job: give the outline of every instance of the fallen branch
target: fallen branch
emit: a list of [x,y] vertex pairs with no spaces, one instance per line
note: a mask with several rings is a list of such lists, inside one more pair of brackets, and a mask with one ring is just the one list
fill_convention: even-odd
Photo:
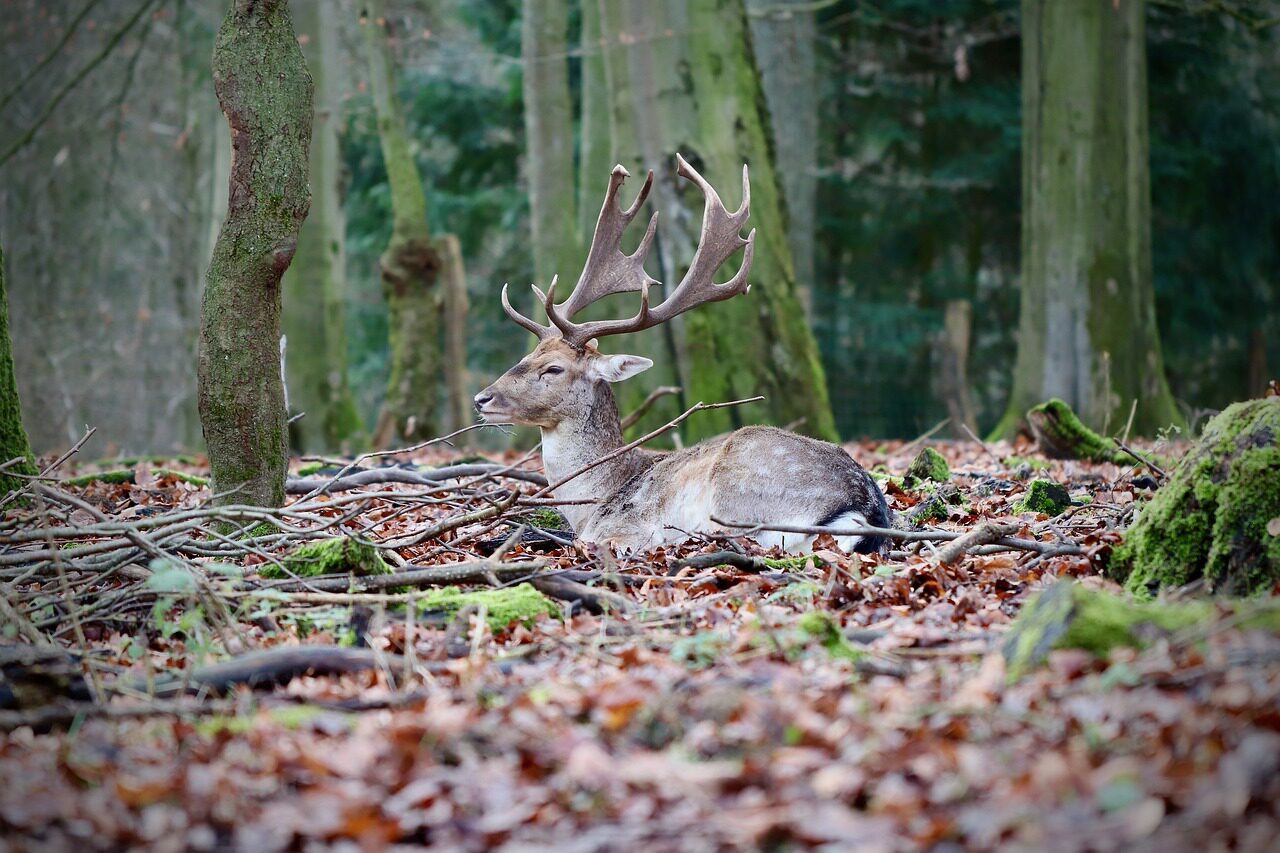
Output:
[[[950,542],[968,534],[948,531],[912,531],[866,526],[843,528],[812,526],[778,525],[766,523],[747,523],[727,521],[712,516],[712,521],[725,527],[742,530],[742,535],[749,535],[761,531],[772,531],[813,535],[828,534],[836,537],[859,536],[879,536],[906,542]],[[1073,543],[1064,544],[1017,538],[1005,536],[991,543],[1003,550],[1020,550],[1040,554],[1084,556],[1085,552],[1081,547]],[[993,553],[992,549],[982,553]]]
[[323,477],[290,477],[286,482],[286,494],[308,494],[323,489],[325,493],[341,492],[368,485],[387,483],[404,483],[418,485],[438,486],[446,480],[465,477],[488,476],[500,476],[543,486],[547,484],[546,478],[537,473],[495,464],[463,464],[422,471],[393,467],[360,470],[345,476],[331,478]]
[[621,427],[624,431],[636,423],[655,402],[665,396],[679,394],[683,388],[677,386],[661,386],[656,388],[641,402],[637,408],[621,420]]
[[953,540],[937,552],[937,558],[942,565],[949,565],[957,561],[969,550],[978,546],[994,544],[1016,533],[1021,526],[1016,523],[1002,523],[990,522],[981,524],[967,533]]
[[357,577],[347,576],[315,577],[306,579],[305,583],[298,581],[292,581],[268,587],[274,590],[285,592],[298,591],[334,592],[382,590],[399,587],[445,586],[470,583],[488,583],[491,575],[503,580],[536,574],[550,563],[546,560],[538,559],[505,563],[500,563],[489,560],[480,560],[427,568],[410,565],[407,571],[400,571],[392,574]]

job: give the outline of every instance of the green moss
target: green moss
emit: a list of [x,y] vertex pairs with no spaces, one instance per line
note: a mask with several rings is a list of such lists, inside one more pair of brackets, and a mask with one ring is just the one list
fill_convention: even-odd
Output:
[[32,452],[22,419],[20,399],[16,382],[12,357],[12,347],[9,326],[7,296],[3,264],[3,250],[0,248],[0,463],[19,457],[24,459],[0,474],[0,497],[25,486],[27,482],[13,474],[34,475],[38,473],[34,465]]
[[[1015,680],[1041,664],[1053,649],[1078,648],[1102,658],[1116,647],[1143,647],[1155,637],[1216,619],[1218,611],[1215,603],[1206,601],[1172,602],[1146,602],[1087,588],[1073,581],[1063,580],[1038,593],[1025,604],[1005,638],[1002,649],[1010,681]],[[1259,608],[1247,603],[1235,603],[1234,607],[1241,616],[1236,624],[1244,629],[1280,630],[1280,607]]]
[[[114,485],[131,484],[136,483],[136,469],[131,468],[119,470],[96,472],[65,479],[60,483],[65,486],[78,487],[84,487],[96,482]],[[156,469],[151,472],[155,479],[170,477],[179,481],[202,487],[208,485],[209,479],[202,477],[168,469]]]
[[764,563],[770,568],[781,571],[796,571],[803,570],[811,563],[818,567],[825,565],[821,559],[811,554],[804,554],[783,558],[763,558]]
[[1010,468],[1017,468],[1025,465],[1033,471],[1038,471],[1047,470],[1052,467],[1048,461],[1015,455],[1011,455],[1003,458],[1003,463]]
[[904,479],[909,483],[916,481],[928,481],[938,483],[947,482],[951,476],[950,469],[945,459],[938,451],[931,447],[924,447],[917,455],[908,468]]
[[464,592],[455,587],[448,587],[432,591],[418,603],[418,607],[422,612],[433,611],[454,614],[471,604],[485,607],[487,624],[494,633],[507,629],[515,621],[531,627],[540,615],[560,616],[560,610],[552,601],[528,583],[523,583],[514,587]]
[[[305,543],[286,555],[281,561],[288,570],[299,577],[311,577],[333,574],[354,574],[358,576],[392,574],[393,570],[382,558],[377,549],[369,544],[359,542],[350,537],[340,537]],[[265,578],[280,578],[288,576],[278,567],[267,563],[259,568],[259,575]]]
[[[271,522],[261,522],[251,527],[237,538],[243,540],[273,535],[280,532],[279,528]],[[272,569],[278,571],[273,565]]]
[[327,463],[321,462],[313,462],[299,467],[296,473],[297,477],[308,477],[316,475],[320,473],[329,467]]
[[1055,398],[1032,408],[1027,413],[1027,419],[1043,451],[1048,455],[1062,458],[1079,459],[1120,464],[1132,464],[1138,461],[1130,455],[1119,449],[1115,442],[1098,434],[1085,425],[1066,402]]
[[1108,571],[1134,594],[1148,596],[1161,587],[1179,586],[1204,578],[1212,591],[1233,594],[1256,594],[1268,592],[1280,581],[1280,538],[1267,533],[1267,523],[1280,515],[1280,397],[1235,403],[1209,422],[1204,433],[1146,505],[1111,558]]
[[570,531],[570,527],[566,518],[558,511],[549,507],[544,507],[519,517],[519,522],[547,531]]
[[866,652],[852,646],[845,638],[838,625],[829,613],[814,610],[804,614],[799,621],[799,627],[823,646],[831,656],[856,662],[866,657]]
[[1066,510],[1071,504],[1070,494],[1065,487],[1052,481],[1043,479],[1035,479],[1030,482],[1021,500],[1014,505],[1013,510],[1016,513],[1032,512],[1055,516]]

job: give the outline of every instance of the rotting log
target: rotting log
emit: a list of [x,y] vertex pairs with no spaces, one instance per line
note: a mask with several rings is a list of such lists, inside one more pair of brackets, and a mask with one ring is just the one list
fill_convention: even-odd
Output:
[[1086,426],[1067,403],[1055,398],[1038,405],[1026,412],[1026,420],[1040,450],[1049,458],[1062,459],[1077,459],[1098,462],[1112,462],[1116,464],[1135,464],[1138,460],[1128,453],[1120,449],[1116,442],[1097,433]]
[[204,293],[198,361],[198,400],[201,423],[209,455],[215,501],[273,507],[283,504],[288,455],[285,403],[279,356],[281,329],[281,277],[293,259],[300,228],[309,208],[308,166],[312,119],[312,82],[294,32],[286,0],[234,0],[215,39],[213,62],[214,87],[231,129],[233,154],[227,215],[214,248]]

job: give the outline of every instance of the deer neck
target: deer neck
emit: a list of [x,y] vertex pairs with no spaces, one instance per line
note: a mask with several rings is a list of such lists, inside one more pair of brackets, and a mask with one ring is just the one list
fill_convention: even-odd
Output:
[[[616,404],[608,385],[601,383],[592,406],[579,417],[563,421],[553,429],[542,429],[542,452],[546,476],[552,484],[625,445]],[[605,499],[636,472],[641,458],[636,450],[631,450],[582,474],[555,490],[555,497],[562,500]],[[559,507],[575,531],[580,531],[599,503],[563,505]]]

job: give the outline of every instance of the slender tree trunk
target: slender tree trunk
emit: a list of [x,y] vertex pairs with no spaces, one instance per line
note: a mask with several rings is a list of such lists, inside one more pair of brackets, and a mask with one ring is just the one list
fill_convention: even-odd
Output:
[[343,69],[336,28],[338,13],[336,0],[309,0],[298,7],[298,27],[315,84],[316,93],[310,169],[313,200],[311,214],[301,230],[296,258],[284,278],[284,328],[288,341],[287,379],[291,414],[305,412],[305,416],[291,425],[290,436],[295,451],[316,453],[362,444],[363,426],[348,384],[345,319],[345,223],[342,207],[342,179],[339,137],[340,89],[334,82]]
[[460,429],[475,421],[471,397],[468,390],[467,355],[467,323],[469,304],[464,261],[460,242],[454,234],[447,234],[441,240],[444,265],[443,271],[445,291],[445,355],[444,366],[449,419],[448,427],[451,432]]
[[1091,427],[1125,423],[1133,399],[1139,401],[1133,429],[1141,435],[1181,421],[1165,378],[1155,316],[1151,266],[1147,102],[1144,4],[1138,0],[1024,0],[1022,7],[1023,57],[1023,198],[1022,298],[1017,360],[1009,408],[994,435],[1011,435],[1029,407],[1053,396],[1067,401]]
[[607,176],[615,162],[611,157],[609,86],[607,81],[606,56],[607,45],[601,33],[601,0],[583,0],[581,7],[581,106],[579,146],[580,154],[577,187],[577,239],[584,259],[594,229]]
[[816,18],[810,0],[747,0],[753,46],[770,119],[771,139],[787,209],[787,234],[800,295],[809,311],[814,271],[818,138],[818,81],[816,63]]
[[222,502],[274,506],[283,504],[288,451],[284,395],[279,362],[281,277],[291,262],[310,200],[307,178],[312,116],[312,82],[296,39],[286,0],[233,0],[217,36],[213,56],[213,77],[219,101],[231,127],[233,151],[228,212],[213,253],[204,295],[198,366],[200,417],[210,459],[214,491]]
[[383,156],[390,186],[393,222],[392,238],[381,259],[381,272],[389,313],[390,376],[384,405],[373,441],[380,448],[404,441],[415,442],[436,435],[441,359],[440,327],[443,302],[437,283],[441,268],[440,250],[431,237],[424,187],[412,153],[399,100],[395,93],[391,54],[380,0],[362,0],[361,4],[367,15],[365,48]]
[[947,300],[945,307],[943,332],[938,342],[939,369],[937,373],[939,395],[946,404],[954,435],[964,436],[964,427],[976,434],[977,426],[975,411],[969,386],[968,366],[971,332],[972,303],[966,299]]
[[575,269],[581,266],[585,253],[578,245],[574,172],[574,120],[568,80],[567,38],[568,16],[566,0],[525,0],[522,21],[523,94],[526,135],[526,168],[529,187],[535,269],[540,286],[545,289],[553,275],[560,275],[563,285],[571,285],[576,278]]
[[21,406],[14,371],[8,314],[8,303],[4,272],[3,248],[0,248],[0,464],[16,458],[22,460],[0,472],[0,497],[22,486],[25,482],[12,474],[23,474],[32,475],[37,473],[32,462],[32,452],[22,419]]

